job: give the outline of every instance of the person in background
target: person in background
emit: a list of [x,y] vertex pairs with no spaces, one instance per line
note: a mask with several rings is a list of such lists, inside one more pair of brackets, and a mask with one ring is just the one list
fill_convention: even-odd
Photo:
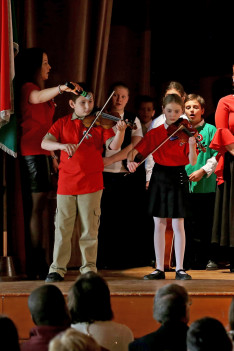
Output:
[[153,315],[154,319],[162,325],[155,331],[139,338],[129,344],[129,351],[142,351],[146,350],[151,351],[155,350],[162,351],[166,350],[175,351],[187,351],[186,342],[186,337],[188,328],[188,324],[190,316],[190,302],[188,294],[185,288],[176,284],[167,284],[157,290],[154,300]]
[[184,266],[188,269],[205,269],[209,257],[209,253],[211,242],[212,226],[213,220],[216,184],[216,176],[214,173],[217,163],[216,158],[217,152],[209,147],[217,128],[206,122],[203,116],[205,112],[205,101],[200,95],[194,94],[189,94],[185,100],[185,112],[191,125],[198,133],[197,137],[201,144],[202,149],[198,147],[199,151],[197,159],[197,163],[193,166],[189,164],[184,167],[189,178],[189,190],[188,215],[185,219],[186,247],[185,251]]
[[[129,100],[129,89],[124,82],[115,82],[110,88],[110,92],[114,92],[110,102],[110,113],[117,113],[120,118],[129,122],[135,127],[132,128],[128,127],[125,132],[124,142],[119,150],[106,150],[104,154],[104,170],[103,174],[104,182],[104,189],[101,204],[101,215],[99,231],[98,260],[98,268],[121,269],[143,265],[150,261],[146,255],[146,249],[144,249],[144,240],[145,226],[147,215],[145,208],[145,170],[143,165],[137,173],[129,176],[126,162],[127,154],[141,139],[143,135],[140,121],[135,114],[126,110],[126,106]],[[121,220],[116,220],[116,215],[121,215]],[[117,130],[113,127],[114,132]]]
[[135,102],[136,107],[137,115],[141,123],[143,134],[144,135],[145,135],[151,124],[155,116],[155,108],[154,99],[151,97],[147,95],[141,95],[136,98],[136,104]]
[[68,328],[67,330],[54,337],[50,342],[49,345],[49,350],[47,351],[105,351],[104,349],[100,347],[92,337],[88,335],[86,335],[72,328]]
[[191,279],[191,276],[184,271],[183,266],[185,243],[184,219],[186,215],[187,206],[188,184],[188,178],[184,167],[189,163],[192,165],[196,164],[197,158],[196,145],[196,141],[194,137],[187,138],[187,142],[182,142],[178,136],[173,136],[169,138],[171,126],[175,132],[173,124],[178,121],[184,110],[184,104],[182,99],[176,94],[170,94],[165,97],[163,101],[163,111],[166,117],[166,122],[157,128],[151,129],[144,137],[140,143],[136,145],[134,149],[129,152],[128,157],[128,167],[130,172],[136,172],[140,160],[145,158],[158,146],[162,143],[161,147],[153,154],[155,164],[152,175],[149,187],[149,215],[153,216],[155,225],[154,234],[154,244],[156,260],[156,270],[150,274],[144,276],[144,279],[150,280],[157,279],[165,279],[164,265],[165,247],[165,234],[167,223],[167,218],[172,218],[172,225],[175,237],[176,279],[184,280]]
[[[48,265],[46,261],[42,243],[44,218],[48,192],[51,190],[51,176],[52,168],[57,173],[58,164],[54,153],[49,152],[41,148],[41,141],[46,132],[52,124],[55,108],[54,98],[65,91],[68,92],[73,91],[64,84],[49,88],[45,88],[45,83],[48,78],[51,69],[46,52],[40,48],[31,48],[21,51],[16,57],[16,98],[17,108],[20,118],[19,128],[20,140],[20,158],[22,179],[22,183],[26,238],[26,272],[29,279],[44,279],[48,270]],[[73,83],[75,87],[73,93],[76,94],[75,90],[81,90],[77,84]]]
[[229,334],[231,341],[232,339],[233,347],[234,345],[234,298],[232,298],[231,304],[230,304],[228,316],[229,325],[230,331],[229,329],[228,336]]
[[216,351],[232,351],[232,343],[228,336],[228,335],[224,327],[220,321],[214,318],[209,317],[205,317],[195,321],[191,324],[187,333],[187,351],[205,351],[209,350]]
[[17,329],[14,323],[9,317],[4,315],[0,315],[0,349],[3,351],[11,351],[9,350],[16,351],[20,351],[20,349],[19,338]]
[[69,291],[68,296],[68,306],[71,316],[72,322],[71,327],[94,338],[98,344],[110,351],[128,351],[128,344],[134,339],[132,331],[125,325],[112,321],[113,317],[113,312],[111,306],[110,293],[109,288],[106,282],[99,274],[93,272],[89,272],[85,274],[82,274],[72,286]]
[[36,326],[30,330],[30,336],[29,340],[22,343],[21,346],[21,351],[28,351],[32,350],[37,351],[48,351],[48,345],[50,341],[54,336],[63,331],[70,326],[70,318],[66,302],[62,293],[59,288],[54,285],[47,284],[39,287],[33,290],[30,295],[28,299],[28,307],[31,313],[32,319]]
[[217,129],[209,147],[217,151],[218,164],[215,173],[217,176],[217,187],[215,201],[214,217],[211,243],[212,241],[212,250],[209,261],[206,268],[210,270],[213,269],[218,269],[219,252],[220,248],[227,248],[229,257],[225,257],[230,264],[230,272],[234,273],[234,117],[234,94],[228,95],[220,99],[215,114],[215,122]]
[[[98,232],[100,213],[100,204],[103,188],[103,161],[102,157],[103,145],[106,144],[107,149],[118,149],[122,144],[126,127],[126,122],[119,120],[116,125],[116,135],[111,128],[107,130],[100,125],[94,125],[87,134],[86,117],[92,113],[94,106],[94,97],[92,91],[83,83],[79,84],[88,94],[89,98],[85,97],[81,95],[77,96],[71,94],[69,104],[73,112],[55,122],[44,137],[41,144],[43,149],[50,151],[61,150],[60,156],[59,173],[57,196],[57,206],[55,224],[55,239],[53,256],[53,260],[46,278],[46,282],[56,282],[63,281],[71,255],[71,240],[75,223],[81,223],[79,243],[81,252],[81,263],[80,271],[82,274],[90,271],[97,271],[96,263],[98,240]],[[80,221],[75,222],[78,215]],[[83,142],[78,146],[83,137]]]
[[[136,107],[137,115],[141,123],[143,133],[143,137],[148,130],[154,118],[155,114],[155,103],[153,98],[147,95],[141,95],[136,98],[136,104],[135,102]],[[153,247],[154,223],[152,217],[146,215],[145,222],[145,226],[144,230],[146,234],[144,240],[144,247],[143,252],[148,253],[146,254],[149,259],[145,259],[145,262],[149,264],[154,267],[155,265],[155,255]],[[144,208],[147,208],[148,200],[148,186],[146,186],[145,196],[144,201]],[[141,166],[145,168],[145,163]]]

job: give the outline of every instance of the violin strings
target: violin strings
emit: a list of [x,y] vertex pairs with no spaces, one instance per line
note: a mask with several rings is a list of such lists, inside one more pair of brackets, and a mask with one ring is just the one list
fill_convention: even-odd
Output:
[[103,113],[101,115],[104,117],[114,121],[119,121],[120,119],[120,118],[110,115],[106,113],[101,112]]

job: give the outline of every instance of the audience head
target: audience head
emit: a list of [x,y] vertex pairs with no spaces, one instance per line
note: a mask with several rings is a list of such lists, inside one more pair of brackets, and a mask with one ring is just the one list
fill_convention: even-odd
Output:
[[0,350],[5,351],[11,351],[9,350],[16,351],[20,351],[19,341],[18,332],[16,327],[12,320],[8,317],[3,315],[0,315]]
[[72,328],[68,328],[66,331],[59,334],[52,339],[49,344],[49,348],[48,351],[101,351],[101,348],[92,337],[82,333]]
[[233,330],[234,330],[234,298],[233,298],[229,308],[229,321],[230,329]]
[[226,331],[224,327],[221,322],[216,319],[209,317],[204,317],[192,323],[188,331],[187,336],[187,347],[188,351],[205,351],[209,350],[216,351],[232,351],[232,343],[228,336]]
[[34,290],[30,295],[28,301],[28,306],[32,316],[34,323],[39,326],[41,325],[60,326],[67,326],[70,324],[70,320],[69,313],[67,307],[66,302],[62,293],[59,288],[54,285],[48,284],[41,286]]
[[188,293],[184,287],[176,284],[168,284],[159,289],[156,293],[154,301],[154,319],[163,324],[170,322],[176,322],[180,321],[188,323],[189,319],[189,305],[190,305]]
[[108,285],[102,277],[96,273],[92,272],[89,272],[81,275],[71,288],[68,294],[68,307],[71,315],[72,323],[84,322],[91,323],[95,321],[105,321],[113,319],[113,313],[111,308],[110,293]]
[[155,112],[155,108],[154,99],[147,95],[141,95],[137,97],[136,101],[136,105],[137,115],[142,123],[145,124],[152,120],[152,119],[154,116]]

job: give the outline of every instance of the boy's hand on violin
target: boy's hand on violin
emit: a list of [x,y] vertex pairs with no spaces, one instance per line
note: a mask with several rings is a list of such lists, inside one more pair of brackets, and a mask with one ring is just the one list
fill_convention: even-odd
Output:
[[66,153],[70,156],[74,156],[73,155],[77,149],[77,144],[61,144],[61,146],[60,150],[62,150],[66,152],[68,152]]
[[127,161],[127,166],[129,170],[131,173],[135,172],[138,166],[138,163],[133,161]]
[[202,178],[206,173],[202,168],[198,170],[193,172],[189,175],[189,181],[197,182],[201,180]]
[[117,122],[116,127],[118,131],[123,132],[124,132],[127,127],[127,123],[126,125],[125,121],[121,120]]

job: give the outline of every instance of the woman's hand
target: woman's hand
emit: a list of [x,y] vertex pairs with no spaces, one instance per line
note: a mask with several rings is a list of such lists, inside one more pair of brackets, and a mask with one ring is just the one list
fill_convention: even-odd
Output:
[[80,92],[80,94],[83,90],[84,89],[80,87],[77,83],[71,82],[70,82],[74,87],[73,89],[68,87],[68,86],[64,84],[59,86],[61,87],[60,88],[61,92],[67,91],[65,92],[71,92],[75,94],[75,95],[79,95],[78,92]]

